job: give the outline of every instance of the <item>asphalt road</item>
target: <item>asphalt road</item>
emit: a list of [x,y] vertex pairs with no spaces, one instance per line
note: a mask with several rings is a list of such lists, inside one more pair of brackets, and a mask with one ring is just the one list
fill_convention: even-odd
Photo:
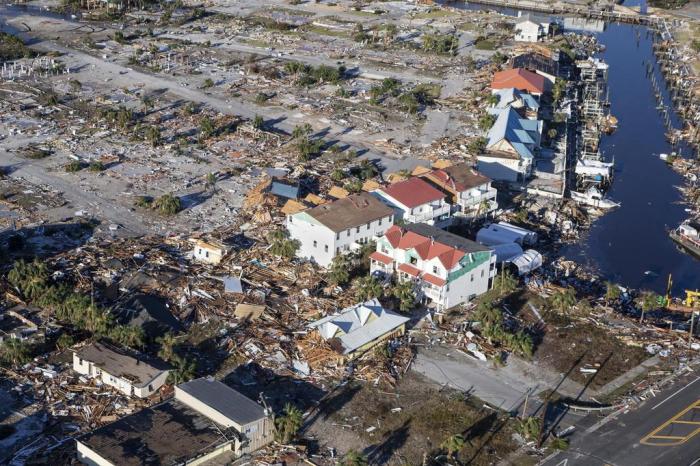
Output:
[[601,465],[620,466],[687,466],[700,464],[700,376],[693,374],[683,377],[674,385],[646,401],[636,409],[609,418],[596,424],[597,419],[590,417],[584,418],[577,426],[577,430],[571,438],[571,444],[569,449],[545,460],[542,464],[548,466],[597,466]]

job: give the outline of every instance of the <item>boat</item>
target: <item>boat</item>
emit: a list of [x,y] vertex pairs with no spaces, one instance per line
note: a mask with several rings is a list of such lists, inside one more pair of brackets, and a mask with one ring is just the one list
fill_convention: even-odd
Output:
[[571,191],[571,198],[578,203],[602,209],[609,209],[619,207],[620,203],[615,202],[605,197],[594,185],[584,192]]
[[689,220],[691,219],[685,221],[675,229],[670,231],[669,234],[670,238],[684,249],[696,257],[700,259],[700,221],[696,220]]
[[618,127],[618,119],[612,115],[608,114],[603,123],[603,131],[604,133],[609,135],[616,131]]

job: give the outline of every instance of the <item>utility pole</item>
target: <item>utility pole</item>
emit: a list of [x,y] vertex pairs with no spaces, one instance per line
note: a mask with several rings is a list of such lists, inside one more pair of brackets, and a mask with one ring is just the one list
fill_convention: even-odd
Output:
[[691,316],[691,320],[689,332],[688,343],[688,344],[689,349],[692,343],[693,336],[694,318],[697,311],[692,311]]

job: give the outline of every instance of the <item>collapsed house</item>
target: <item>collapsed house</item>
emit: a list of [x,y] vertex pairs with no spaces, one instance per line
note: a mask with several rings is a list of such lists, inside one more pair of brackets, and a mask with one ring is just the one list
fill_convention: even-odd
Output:
[[389,339],[401,336],[405,333],[405,325],[410,319],[406,316],[384,309],[377,299],[373,299],[366,302],[357,304],[344,309],[337,314],[328,316],[307,325],[309,329],[316,330],[322,339],[328,341],[337,352],[347,358],[355,358],[368,350]]
[[102,342],[96,342],[80,348],[73,353],[73,369],[80,374],[99,380],[103,384],[110,386],[129,396],[144,398],[149,396],[160,389],[166,383],[170,368],[162,361],[126,351]]
[[354,250],[382,235],[393,223],[395,211],[368,193],[359,193],[288,216],[286,225],[291,238],[299,241],[300,245],[297,255],[327,268],[336,255]]
[[92,466],[138,466],[144,464],[204,464],[213,460],[226,464],[243,454],[252,452],[272,442],[274,438],[274,428],[268,412],[256,403],[223,383],[210,378],[201,378],[176,386],[174,398],[152,407],[145,409],[100,428],[77,439],[78,458],[82,463]]
[[403,227],[395,226],[390,229],[377,242],[377,249],[371,256],[370,273],[387,276],[397,274],[399,280],[412,282],[421,301],[440,310],[444,310],[470,301],[489,290],[492,285],[492,278],[496,275],[495,263],[496,257],[489,248],[467,239],[425,224],[410,224]]
[[220,263],[229,250],[229,247],[217,241],[207,241],[199,239],[193,241],[194,245],[193,252],[193,257],[196,261],[209,264],[216,265]]

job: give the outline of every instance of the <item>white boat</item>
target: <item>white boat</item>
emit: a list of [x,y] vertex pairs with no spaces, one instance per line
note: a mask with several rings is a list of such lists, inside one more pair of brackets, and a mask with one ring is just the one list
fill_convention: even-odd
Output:
[[581,204],[603,209],[609,209],[619,207],[621,203],[617,203],[607,198],[596,188],[592,186],[586,191],[582,193],[574,191],[571,191],[571,198]]

